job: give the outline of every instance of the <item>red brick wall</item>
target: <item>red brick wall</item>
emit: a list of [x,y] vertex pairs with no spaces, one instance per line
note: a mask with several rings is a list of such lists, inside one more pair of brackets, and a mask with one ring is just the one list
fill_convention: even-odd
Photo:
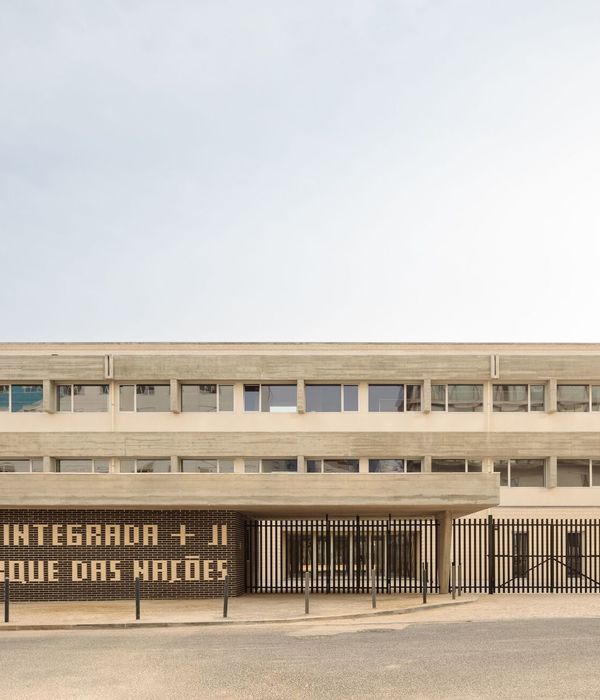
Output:
[[244,525],[243,516],[236,512],[180,510],[70,510],[0,510],[0,582],[7,576],[11,579],[11,599],[32,601],[77,600],[103,600],[133,598],[135,573],[142,579],[142,597],[155,599],[219,597],[223,592],[223,578],[227,572],[230,595],[243,594],[245,586]]

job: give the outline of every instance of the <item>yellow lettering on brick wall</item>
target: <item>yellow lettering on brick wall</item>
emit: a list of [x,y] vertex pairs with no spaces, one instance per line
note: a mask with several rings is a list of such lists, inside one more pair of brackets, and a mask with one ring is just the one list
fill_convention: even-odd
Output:
[[62,546],[63,544],[62,539],[63,535],[62,528],[63,526],[59,524],[52,524],[52,546]]
[[80,546],[82,543],[82,536],[80,530],[82,524],[67,524],[66,529],[66,546]]
[[143,543],[145,546],[150,545],[158,545],[158,529],[157,525],[143,525]]

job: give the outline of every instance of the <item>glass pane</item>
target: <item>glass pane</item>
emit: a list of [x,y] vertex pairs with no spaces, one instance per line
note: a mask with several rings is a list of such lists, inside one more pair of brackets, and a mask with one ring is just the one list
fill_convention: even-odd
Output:
[[97,473],[109,473],[109,460],[105,459],[94,459],[94,471]]
[[322,460],[306,460],[307,473],[321,473]]
[[431,403],[431,407],[432,411],[446,411],[446,385],[436,385],[432,384],[431,388],[432,396]]
[[341,412],[341,385],[306,385],[305,389],[306,395],[306,412]]
[[493,385],[493,410],[497,412],[528,412],[528,385]]
[[261,385],[261,410],[264,412],[296,412],[297,408],[297,388],[295,384],[292,385]]
[[0,473],[15,473],[30,472],[30,460],[0,460]]
[[483,411],[483,385],[448,385],[448,412],[479,412]]
[[358,473],[359,469],[359,460],[355,459],[325,459],[323,462],[323,471],[326,473],[346,473],[350,472],[354,473]]
[[137,459],[137,473],[166,473],[170,472],[171,463],[169,459]]
[[260,389],[258,385],[244,385],[244,411],[259,411],[259,401]]
[[42,385],[11,385],[11,412],[34,412],[42,410],[42,395],[43,397]]
[[134,411],[134,385],[121,385],[119,389],[119,407],[120,411]]
[[120,473],[131,473],[135,472],[135,459],[120,459]]
[[31,468],[32,472],[42,472],[43,470],[43,460],[39,458],[36,458],[31,460]]
[[187,459],[182,459],[181,462],[182,472],[187,473],[216,473],[218,464],[217,460]]
[[600,486],[600,460],[592,460],[592,486]]
[[530,385],[530,411],[545,411],[545,389],[544,385]]
[[57,385],[57,411],[72,411],[72,389],[71,385]]
[[468,472],[472,472],[473,473],[478,472],[482,472],[482,464],[481,460],[468,460],[467,464],[468,468]]
[[591,390],[592,392],[592,411],[600,411],[600,386],[592,386]]
[[108,385],[74,385],[73,390],[73,408],[74,412],[106,412],[108,409]]
[[590,469],[589,460],[585,459],[557,459],[557,486],[562,487],[586,487],[590,486]]
[[511,460],[510,469],[510,485],[514,487],[542,487],[545,485],[544,472],[544,459],[518,459],[516,460]]
[[297,459],[262,459],[262,473],[289,472],[297,472]]
[[170,411],[170,385],[136,385],[136,408],[137,412],[166,412]]
[[557,411],[582,412],[589,411],[589,394],[587,385],[557,385]]
[[400,412],[404,411],[404,385],[369,385],[369,412]]
[[93,469],[93,460],[89,459],[62,459],[57,461],[57,471],[61,473],[92,473]]
[[420,473],[422,470],[422,462],[419,458],[419,460],[406,460],[405,465],[407,473]]
[[404,460],[400,459],[369,459],[369,472],[376,473],[405,472],[404,464]]
[[10,389],[9,385],[0,385],[0,411],[9,411],[9,393]]
[[233,385],[219,385],[219,411],[233,411]]
[[234,473],[234,460],[220,459],[219,462],[219,473]]
[[421,411],[421,385],[406,385],[406,411]]
[[213,384],[203,384],[199,385],[181,385],[181,408],[182,412],[216,412],[217,408],[217,386]]
[[246,473],[259,473],[259,459],[246,459],[245,462],[245,469],[244,469]]
[[344,401],[344,411],[358,411],[358,385],[344,385],[343,389]]
[[508,486],[508,460],[495,460],[494,463],[494,472],[500,474],[500,486]]
[[457,473],[464,472],[466,471],[464,459],[442,459],[436,458],[432,460],[432,466],[431,468],[432,472]]

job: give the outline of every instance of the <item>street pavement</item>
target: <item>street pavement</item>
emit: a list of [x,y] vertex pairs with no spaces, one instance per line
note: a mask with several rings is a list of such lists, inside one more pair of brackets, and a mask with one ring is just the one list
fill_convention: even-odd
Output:
[[0,635],[0,698],[229,698],[251,700],[278,698],[329,699],[362,697],[375,698],[591,698],[600,696],[600,617],[507,619],[467,621],[406,621],[406,615],[348,621],[228,627],[87,630],[38,632],[6,632]]

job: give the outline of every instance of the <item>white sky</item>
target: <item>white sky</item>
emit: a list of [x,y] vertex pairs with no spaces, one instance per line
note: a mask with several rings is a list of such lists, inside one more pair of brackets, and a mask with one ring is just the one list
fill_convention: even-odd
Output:
[[600,4],[595,0],[396,0],[276,0],[102,1],[0,0],[0,251],[1,257],[0,340],[177,340],[600,341],[597,315],[600,239]]

